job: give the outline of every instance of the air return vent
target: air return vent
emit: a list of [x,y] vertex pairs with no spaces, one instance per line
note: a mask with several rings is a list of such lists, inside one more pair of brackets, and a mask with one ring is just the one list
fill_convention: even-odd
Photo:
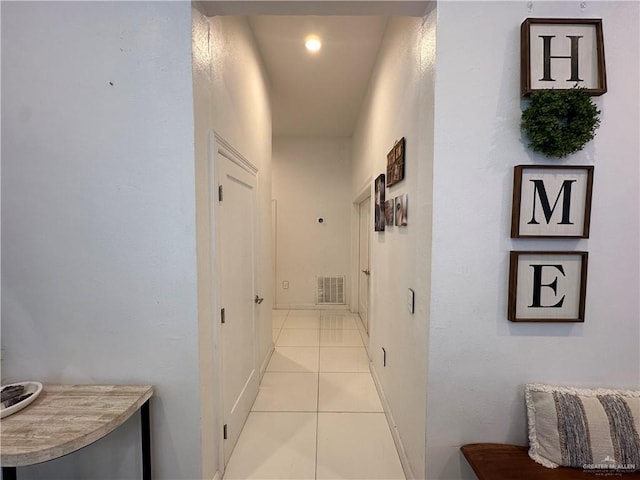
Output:
[[345,291],[344,287],[345,283],[345,276],[325,276],[321,277],[317,277],[317,305],[345,305]]

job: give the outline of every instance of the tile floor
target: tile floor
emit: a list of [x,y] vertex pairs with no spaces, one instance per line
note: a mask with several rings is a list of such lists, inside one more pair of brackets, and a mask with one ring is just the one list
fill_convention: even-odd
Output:
[[334,479],[387,480],[405,479],[394,443],[369,368],[366,353],[356,317],[349,312],[297,310],[274,310],[273,315],[273,335],[275,350],[263,378],[258,395],[227,467],[224,479],[229,480],[267,479],[280,480]]

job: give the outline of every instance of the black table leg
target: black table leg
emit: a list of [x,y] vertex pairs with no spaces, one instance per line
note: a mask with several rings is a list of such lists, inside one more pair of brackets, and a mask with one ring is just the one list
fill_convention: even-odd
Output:
[[16,467],[2,467],[2,480],[16,480],[17,478]]
[[[152,477],[151,472],[151,443],[150,418],[149,399],[142,406],[140,411],[141,419],[142,450],[142,476],[143,480],[151,480]],[[10,480],[15,480],[15,475],[14,478]]]

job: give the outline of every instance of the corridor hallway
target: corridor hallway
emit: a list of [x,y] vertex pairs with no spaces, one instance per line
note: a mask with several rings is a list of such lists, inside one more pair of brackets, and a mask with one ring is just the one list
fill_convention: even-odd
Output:
[[228,464],[224,478],[228,480],[265,479],[330,479],[393,480],[405,478],[386,418],[368,366],[368,360],[362,337],[362,326],[358,318],[349,312],[305,310],[273,310],[273,335],[275,350],[263,378],[256,400]]

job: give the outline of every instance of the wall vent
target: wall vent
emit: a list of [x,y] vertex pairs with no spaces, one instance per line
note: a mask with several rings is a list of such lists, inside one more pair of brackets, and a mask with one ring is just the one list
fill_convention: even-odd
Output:
[[345,305],[345,276],[319,276],[317,279],[317,305]]

